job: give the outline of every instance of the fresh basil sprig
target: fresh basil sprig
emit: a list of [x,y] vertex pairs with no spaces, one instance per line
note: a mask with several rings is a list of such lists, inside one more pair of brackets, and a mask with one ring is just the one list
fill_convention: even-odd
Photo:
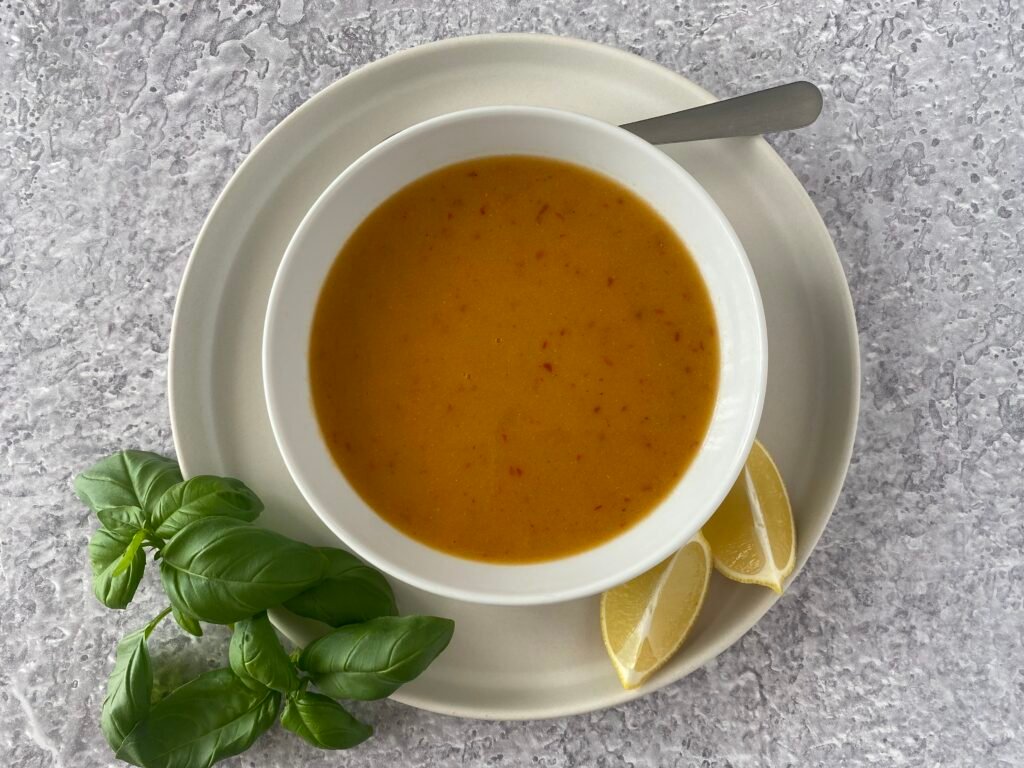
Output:
[[345,626],[328,633],[308,646],[299,659],[299,665],[322,691],[338,698],[365,700],[384,698],[419,675],[447,646],[453,634],[454,624],[451,620],[428,616],[409,616],[405,617],[382,617],[359,624]]
[[76,478],[74,484],[76,494],[95,512],[117,507],[138,507],[147,516],[152,514],[160,497],[172,486],[183,481],[177,462],[150,452],[129,450],[120,452],[102,460]]
[[131,506],[102,508],[96,513],[103,528],[118,535],[132,537],[140,530],[144,530],[146,526],[145,515],[139,507]]
[[145,554],[132,534],[99,529],[93,535],[89,542],[88,553],[93,575],[92,581],[94,594],[107,608],[124,609],[133,598],[144,572],[146,559]]
[[263,504],[253,492],[237,479],[212,476],[197,476],[171,486],[158,501],[150,520],[154,535],[167,539],[173,536],[190,523],[205,517],[218,516],[230,517],[247,522],[253,522],[263,510]]
[[230,517],[204,517],[185,526],[162,548],[161,577],[164,588],[172,604],[203,621],[225,624],[238,621],[280,604],[318,582],[325,573],[326,559],[312,547]]
[[367,565],[350,553],[333,548],[319,548],[327,563],[327,569],[322,581],[284,602],[284,606],[297,615],[320,621],[334,628],[383,616],[397,615],[397,607],[390,585],[380,572]]
[[148,768],[206,768],[217,761],[244,751],[273,724],[280,710],[281,694],[266,688],[259,690],[246,685],[228,668],[220,668],[205,673],[175,690],[152,706],[148,715],[128,734],[117,753],[118,757]]
[[[183,480],[175,461],[144,451],[125,451],[98,462],[75,480],[75,491],[96,513],[102,526],[88,542],[95,594],[107,607],[124,608],[131,602],[143,575],[148,549],[160,563],[161,582],[172,605],[149,624],[120,641],[101,714],[101,729],[118,758],[144,768],[203,768],[246,749],[281,716],[282,726],[322,749],[348,749],[369,738],[373,731],[327,695],[306,690],[310,683],[339,698],[368,699],[384,697],[420,674],[451,641],[453,622],[428,616],[399,617],[390,585],[381,574],[342,549],[314,548],[250,524],[264,508],[256,495],[236,479],[204,476]],[[202,622],[233,624],[228,667],[206,672],[153,703],[154,679],[147,641],[155,627],[168,613],[189,634],[202,635]],[[286,653],[265,611],[284,605],[298,615],[338,627],[303,650]]]
[[361,743],[371,736],[373,732],[372,727],[359,721],[339,704],[327,696],[307,691],[299,691],[287,699],[281,721],[283,726],[318,748],[335,750],[351,748]]
[[264,687],[287,693],[298,690],[300,686],[299,676],[292,662],[289,658],[265,612],[235,623],[229,649],[230,667],[239,678],[257,688]]
[[129,634],[118,643],[114,668],[109,679],[107,693],[101,708],[101,729],[115,754],[120,750],[125,739],[149,713],[153,684],[153,675],[147,640],[153,630],[166,615],[166,610],[145,627]]

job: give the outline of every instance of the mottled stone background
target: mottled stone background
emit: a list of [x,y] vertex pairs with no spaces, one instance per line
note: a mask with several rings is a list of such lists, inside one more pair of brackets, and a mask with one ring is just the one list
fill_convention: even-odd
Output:
[[[530,723],[487,723],[441,717],[386,702],[361,708],[379,726],[377,738],[355,752],[324,755],[276,729],[234,766],[485,766],[1022,765],[1024,586],[1024,222],[1019,205],[1024,188],[1024,13],[1017,2],[857,2],[490,0],[288,0],[261,2],[157,0],[1,0],[0,15],[0,749],[6,765],[86,767],[114,763],[95,724],[114,644],[133,619],[103,611],[91,597],[83,555],[93,522],[69,491],[69,478],[99,455],[129,444],[171,451],[164,375],[173,302],[192,242],[216,194],[259,139],[314,92],[367,61],[438,38],[503,29],[578,36],[627,49],[678,70],[721,95],[796,78],[811,78],[826,91],[827,109],[815,127],[771,140],[806,185],[835,239],[856,301],[864,366],[862,415],[856,453],[844,495],[816,554],[787,596],[752,632],[708,667],[662,692],[626,706],[566,720]],[[161,662],[185,674],[223,653],[223,636],[176,640],[160,646]],[[157,605],[155,589],[143,587],[142,612]]]

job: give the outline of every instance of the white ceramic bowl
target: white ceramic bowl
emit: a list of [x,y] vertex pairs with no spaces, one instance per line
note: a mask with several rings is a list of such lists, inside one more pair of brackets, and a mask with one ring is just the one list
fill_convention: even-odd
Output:
[[[263,370],[266,398],[274,434],[289,471],[311,507],[347,546],[378,568],[416,587],[453,598],[493,604],[519,605],[558,602],[600,592],[655,566],[694,535],[715,510],[739,474],[755,435],[765,393],[767,343],[764,317],[756,281],[739,240],[719,208],[693,178],[659,150],[619,128],[573,113],[530,107],[495,107],[467,110],[435,118],[405,130],[373,148],[346,169],[320,197],[297,228],[282,261],[271,292],[264,333]],[[697,457],[668,497],[647,516],[613,540],[579,554],[555,560],[519,565],[491,564],[457,557],[416,542],[382,519],[358,496],[334,462],[322,438],[312,403],[307,357],[313,316],[320,289],[343,244],[364,218],[384,200],[415,179],[446,165],[483,156],[515,154],[543,156],[583,165],[618,181],[651,204],[685,241],[709,289],[718,324],[721,358],[719,389],[710,426]]]

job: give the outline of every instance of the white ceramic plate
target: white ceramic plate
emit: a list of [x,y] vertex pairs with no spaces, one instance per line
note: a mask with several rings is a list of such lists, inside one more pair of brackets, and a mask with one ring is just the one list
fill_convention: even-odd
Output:
[[[703,103],[713,98],[685,78],[639,58],[598,45],[541,36],[503,35],[450,40],[390,56],[339,80],[293,113],[251,153],[219,198],[198,239],[186,271],[175,312],[170,351],[169,397],[176,448],[186,475],[207,472],[243,477],[266,502],[263,525],[314,543],[338,543],[304,502],[277,452],[264,403],[260,364],[263,321],[272,280],[292,233],[314,200],[351,161],[392,133],[433,116],[474,106],[524,104],[562,108],[618,124]],[[768,330],[769,378],[759,436],[774,456],[790,490],[798,534],[797,569],[805,563],[835,506],[850,458],[858,409],[859,371],[855,318],[843,271],[825,227],[799,182],[762,139],[735,139],[679,145],[666,151],[701,183],[726,214],[743,243],[760,285]],[[597,597],[535,608],[488,607],[441,598],[395,583],[402,612],[434,613],[456,619],[455,641],[420,679],[400,690],[394,699],[437,712],[493,719],[541,718],[584,712],[626,701],[678,680],[734,643],[777,599],[767,589],[730,583],[716,575],[697,626],[680,653],[640,690],[622,691],[600,641]],[[308,625],[280,623],[282,630],[300,644],[310,638]]]

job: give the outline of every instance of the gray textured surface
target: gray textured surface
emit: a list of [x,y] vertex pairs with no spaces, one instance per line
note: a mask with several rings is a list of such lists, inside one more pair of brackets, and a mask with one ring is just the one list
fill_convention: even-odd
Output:
[[[607,42],[675,68],[719,94],[804,76],[823,85],[828,107],[814,128],[772,140],[808,188],[835,239],[856,301],[865,366],[860,436],[846,491],[818,550],[788,596],[744,639],[704,670],[658,694],[617,709],[549,723],[485,723],[440,717],[388,703],[361,708],[379,726],[376,739],[353,754],[319,754],[277,730],[234,765],[484,766],[1024,765],[1024,648],[1024,220],[1019,209],[1024,187],[1024,13],[1013,3],[706,2],[432,2],[416,0],[236,2],[0,1],[0,714],[0,754],[14,766],[93,766],[113,763],[95,722],[114,643],[132,619],[102,611],[90,594],[83,557],[92,522],[68,489],[70,477],[95,457],[127,444],[171,451],[164,373],[173,300],[189,249],[214,196],[255,143],[308,96],[365,61],[436,38],[496,30],[549,32]],[[179,637],[160,646],[161,659],[219,658],[222,636],[195,642]],[[157,605],[154,590],[144,590],[141,612]]]

